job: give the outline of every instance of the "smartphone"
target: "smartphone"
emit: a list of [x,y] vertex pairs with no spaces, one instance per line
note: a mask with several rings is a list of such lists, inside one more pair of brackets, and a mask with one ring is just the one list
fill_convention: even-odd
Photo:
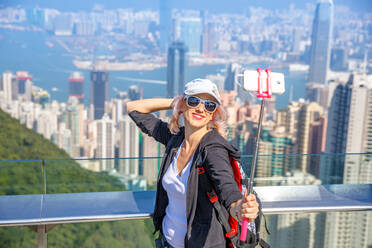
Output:
[[[255,70],[245,70],[243,74],[243,88],[245,91],[252,92],[258,92],[258,85],[259,75],[257,71]],[[270,74],[271,80],[271,88],[272,94],[277,94],[282,95],[285,91],[285,87],[284,74],[282,73],[271,72]],[[263,92],[267,92],[267,73],[263,70],[260,75],[262,84]]]

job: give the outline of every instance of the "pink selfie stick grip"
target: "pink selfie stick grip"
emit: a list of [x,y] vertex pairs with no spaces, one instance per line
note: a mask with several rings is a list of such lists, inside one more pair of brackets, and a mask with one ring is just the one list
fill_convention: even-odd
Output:
[[250,222],[248,218],[243,218],[243,220],[241,230],[240,240],[244,242],[246,241],[246,238],[248,226],[249,222]]

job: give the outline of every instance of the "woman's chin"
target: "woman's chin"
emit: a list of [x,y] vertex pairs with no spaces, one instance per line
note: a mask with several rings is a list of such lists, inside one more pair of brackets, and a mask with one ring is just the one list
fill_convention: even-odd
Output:
[[187,123],[191,126],[189,127],[192,127],[194,129],[199,129],[204,127],[209,123],[203,122],[205,121],[196,120],[192,120]]

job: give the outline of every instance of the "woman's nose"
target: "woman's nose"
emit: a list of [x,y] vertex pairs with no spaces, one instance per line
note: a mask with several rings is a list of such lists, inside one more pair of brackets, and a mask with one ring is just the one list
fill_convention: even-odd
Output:
[[200,111],[198,112],[203,112],[204,110],[204,103],[202,102],[197,106],[196,110]]

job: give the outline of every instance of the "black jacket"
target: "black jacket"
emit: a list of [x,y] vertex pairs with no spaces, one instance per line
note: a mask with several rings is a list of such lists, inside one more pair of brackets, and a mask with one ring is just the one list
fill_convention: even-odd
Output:
[[[229,160],[230,155],[236,160],[240,159],[240,151],[231,145],[220,135],[216,129],[211,129],[201,140],[194,154],[193,162],[190,169],[190,173],[187,186],[186,201],[187,232],[185,238],[185,248],[211,247],[216,248],[225,248],[226,246],[223,228],[219,222],[212,204],[209,201],[206,194],[206,189],[198,183],[198,174],[197,167],[202,164],[207,175],[212,183],[221,203],[228,209],[232,203],[242,198],[241,194],[235,181]],[[173,159],[184,138],[184,128],[181,128],[179,133],[172,135],[169,129],[167,123],[162,121],[151,114],[144,114],[133,110],[129,115],[142,131],[166,146],[173,136],[172,144],[165,152],[159,173],[157,183],[157,190],[155,208],[153,215],[153,220],[156,231],[161,230],[166,208],[168,204],[168,197],[166,192],[161,183],[163,176]],[[225,213],[228,216],[227,210]]]

